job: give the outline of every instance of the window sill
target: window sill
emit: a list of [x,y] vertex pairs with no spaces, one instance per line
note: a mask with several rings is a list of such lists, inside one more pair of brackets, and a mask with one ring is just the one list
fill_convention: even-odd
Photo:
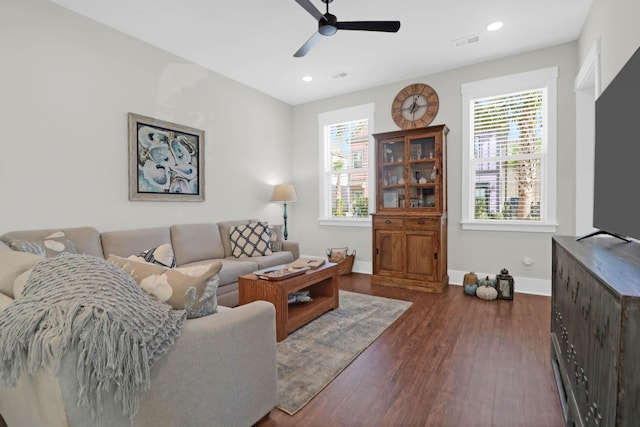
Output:
[[462,221],[461,226],[463,230],[497,231],[514,232],[528,232],[551,233],[555,233],[557,230],[558,224],[554,223],[535,223],[531,221],[510,221],[506,222],[492,221]]
[[320,226],[333,226],[356,227],[371,227],[371,216],[364,218],[319,218],[318,221]]

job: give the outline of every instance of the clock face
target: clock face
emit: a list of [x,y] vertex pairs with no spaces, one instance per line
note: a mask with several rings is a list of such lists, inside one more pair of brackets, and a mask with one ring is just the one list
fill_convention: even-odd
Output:
[[439,106],[439,101],[438,96],[434,89],[425,84],[417,83],[405,87],[396,96],[392,104],[392,116],[395,123],[403,129],[419,128],[428,126],[436,116]]

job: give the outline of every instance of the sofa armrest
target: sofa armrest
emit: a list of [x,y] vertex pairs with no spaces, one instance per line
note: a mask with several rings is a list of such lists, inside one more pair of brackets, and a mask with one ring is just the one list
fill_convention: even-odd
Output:
[[[182,334],[176,339],[174,347],[151,368],[150,388],[141,395],[140,406],[132,426],[139,427],[190,425],[251,426],[272,410],[277,402],[277,383],[275,310],[273,304],[263,301],[256,301],[249,304],[226,310],[213,315],[187,320]],[[71,350],[63,359],[57,376],[50,370],[40,370],[33,376],[23,374],[16,389],[0,389],[0,411],[9,424],[49,427],[95,425],[88,409],[77,405],[78,390],[76,373],[77,353]],[[130,426],[128,417],[124,416],[112,393],[104,393],[102,400],[104,414],[102,425],[113,427]],[[51,397],[40,400],[41,394]]]
[[152,371],[151,389],[145,393],[138,416],[145,421],[143,425],[183,425],[186,419],[190,425],[210,425],[213,419],[218,426],[249,426],[254,424],[277,405],[277,382],[275,309],[272,304],[264,301],[257,301],[212,315],[188,320],[182,334],[176,341],[175,348],[157,362]]
[[298,242],[290,241],[286,240],[288,241],[283,241],[283,245],[282,250],[284,251],[288,251],[292,252],[294,260],[296,260],[300,257],[299,246]]

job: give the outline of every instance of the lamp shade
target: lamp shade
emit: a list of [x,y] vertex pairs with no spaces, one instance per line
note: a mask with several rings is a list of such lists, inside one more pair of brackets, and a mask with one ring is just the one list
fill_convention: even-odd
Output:
[[296,202],[297,198],[294,186],[290,184],[283,184],[274,186],[272,198],[272,202],[282,202],[287,203],[292,202]]

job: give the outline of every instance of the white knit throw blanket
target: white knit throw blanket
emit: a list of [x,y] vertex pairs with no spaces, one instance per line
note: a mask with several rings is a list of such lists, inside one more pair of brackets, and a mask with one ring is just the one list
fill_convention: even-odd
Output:
[[62,358],[69,349],[76,349],[78,354],[77,372],[79,405],[88,406],[98,423],[102,413],[102,393],[111,387],[115,394],[115,401],[121,403],[124,414],[133,420],[138,409],[140,393],[150,387],[150,367],[171,348],[184,326],[185,312],[175,310],[149,296],[121,269],[100,258],[87,255],[67,255],[43,260],[35,266],[24,288],[23,297],[17,300],[0,313],[0,382],[13,387],[24,370],[31,374],[43,367],[50,366],[59,369]]

